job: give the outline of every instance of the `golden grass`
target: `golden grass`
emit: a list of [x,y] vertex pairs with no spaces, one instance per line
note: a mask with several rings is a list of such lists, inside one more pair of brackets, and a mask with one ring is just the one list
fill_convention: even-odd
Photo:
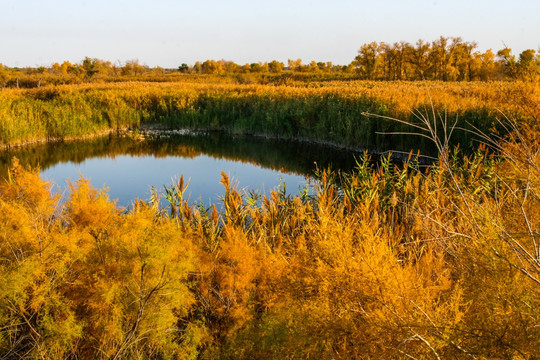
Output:
[[[392,122],[370,119],[365,113],[389,116],[416,122],[413,112],[431,113],[431,104],[436,112],[451,119],[458,119],[461,127],[472,125],[488,132],[497,126],[496,118],[506,116],[519,121],[531,121],[538,115],[540,92],[538,84],[517,82],[466,83],[337,81],[317,82],[289,81],[287,85],[223,83],[223,79],[209,76],[202,80],[158,83],[150,82],[68,85],[27,90],[17,89],[4,89],[0,94],[0,142],[5,145],[35,141],[41,139],[81,136],[110,129],[117,129],[158,123],[165,127],[211,129],[261,134],[294,138],[300,137],[323,142],[331,142],[346,146],[384,150],[393,145],[400,150],[409,150],[417,141],[410,141],[409,137],[391,138],[376,134],[382,132],[407,131],[404,127]],[[466,147],[471,146],[472,139],[469,134],[456,135],[456,140]]]

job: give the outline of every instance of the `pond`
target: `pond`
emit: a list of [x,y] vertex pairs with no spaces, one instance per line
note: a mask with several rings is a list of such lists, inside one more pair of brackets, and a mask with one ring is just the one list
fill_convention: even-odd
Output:
[[356,153],[303,142],[283,141],[215,133],[197,134],[192,133],[180,135],[155,137],[142,140],[127,136],[108,136],[86,140],[24,147],[0,152],[0,176],[5,177],[14,156],[24,165],[39,166],[42,178],[53,183],[53,190],[67,196],[68,191],[67,180],[75,181],[81,176],[90,180],[91,185],[98,189],[107,188],[109,197],[116,200],[119,206],[129,208],[135,198],[150,200],[152,186],[159,192],[163,193],[165,187],[177,182],[182,175],[189,184],[186,193],[191,204],[198,202],[207,207],[217,202],[224,193],[224,187],[220,184],[221,172],[225,172],[240,189],[268,195],[271,189],[277,189],[285,184],[287,193],[295,195],[312,181],[316,167],[346,170],[354,169]]

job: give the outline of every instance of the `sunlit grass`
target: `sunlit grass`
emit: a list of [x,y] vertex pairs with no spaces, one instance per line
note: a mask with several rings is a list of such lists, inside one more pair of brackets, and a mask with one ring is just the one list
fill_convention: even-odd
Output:
[[[370,118],[365,113],[383,115],[415,122],[414,111],[430,111],[432,103],[437,112],[457,121],[459,127],[475,126],[486,131],[494,130],[498,124],[496,120],[502,113],[519,121],[530,121],[538,111],[539,88],[537,84],[514,82],[473,83],[335,81],[316,82],[290,81],[286,85],[222,83],[214,81],[215,77],[206,77],[205,80],[157,83],[126,83],[67,85],[26,90],[4,89],[0,94],[0,140],[3,145],[81,136],[100,132],[158,124],[164,127],[222,130],[234,132],[253,133],[291,138],[301,138],[359,148],[406,150],[416,148],[429,149],[427,142],[405,136],[397,137],[384,136],[384,133],[406,131],[405,127],[396,122]],[[475,147],[472,135],[461,131],[453,137],[463,147]]]

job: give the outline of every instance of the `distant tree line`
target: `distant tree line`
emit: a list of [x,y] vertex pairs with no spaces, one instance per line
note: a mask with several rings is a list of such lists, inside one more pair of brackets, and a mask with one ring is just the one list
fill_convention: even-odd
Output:
[[483,52],[477,50],[477,42],[465,42],[459,37],[441,37],[429,43],[421,39],[414,45],[404,41],[389,44],[382,42],[371,42],[361,46],[355,59],[349,65],[335,65],[330,62],[312,62],[304,64],[301,59],[288,60],[287,64],[276,61],[241,65],[225,60],[207,60],[203,62],[197,62],[192,66],[183,63],[178,69],[184,73],[213,74],[242,73],[280,73],[284,71],[312,73],[343,73],[356,74],[360,79],[373,80],[430,80],[453,81],[481,81],[511,79],[537,79],[540,74],[540,54],[532,49],[525,50],[516,57],[510,48],[506,47],[494,53],[491,48]]
[[281,73],[284,71],[290,71],[312,73],[325,72],[323,73],[353,72],[354,68],[352,64],[344,66],[331,64],[333,62],[318,62],[312,61],[308,64],[303,64],[301,59],[293,60],[289,59],[287,64],[274,60],[270,62],[262,62],[240,65],[231,61],[223,60],[207,60],[203,62],[196,62],[192,67],[184,63],[177,69],[184,73],[213,74],[242,73]]
[[288,59],[287,64],[278,61],[247,63],[242,65],[226,60],[207,60],[190,65],[184,63],[175,69],[165,69],[159,66],[151,67],[140,64],[138,60],[131,60],[124,63],[113,63],[109,61],[87,57],[79,63],[73,64],[68,61],[53,64],[49,67],[10,68],[0,64],[0,87],[37,87],[47,84],[65,84],[95,81],[121,81],[128,79],[163,81],[174,80],[174,75],[193,74],[210,74],[214,75],[233,74],[256,74],[309,73],[330,77],[345,74],[350,78],[391,81],[398,80],[483,81],[513,79],[521,79],[536,80],[540,78],[540,53],[532,49],[523,50],[518,56],[512,54],[512,50],[506,47],[496,52],[491,49],[482,52],[477,50],[477,42],[465,42],[459,37],[441,37],[429,43],[420,39],[413,45],[404,41],[389,44],[382,42],[374,42],[363,44],[354,60],[349,65],[336,65],[331,62],[320,62],[312,61],[306,64],[300,59]]
[[85,57],[80,63],[72,63],[68,61],[54,63],[49,67],[40,66],[35,68],[31,67],[19,68],[15,67],[11,68],[5,66],[0,63],[0,88],[5,87],[16,87],[27,88],[40,87],[41,85],[52,84],[56,85],[65,84],[82,83],[92,81],[122,79],[127,77],[148,76],[159,76],[164,75],[166,71],[160,67],[151,68],[145,65],[141,65],[138,60],[130,60],[122,64],[94,58]]
[[377,80],[437,80],[448,81],[497,80],[508,78],[537,78],[540,73],[540,56],[532,49],[528,49],[520,53],[518,59],[513,55],[511,49],[505,48],[495,53],[490,49],[484,52],[476,51],[477,42],[465,42],[460,37],[452,38],[442,36],[430,43],[419,39],[414,46],[404,41],[391,44],[374,42],[362,45],[353,63],[355,70],[362,79]]

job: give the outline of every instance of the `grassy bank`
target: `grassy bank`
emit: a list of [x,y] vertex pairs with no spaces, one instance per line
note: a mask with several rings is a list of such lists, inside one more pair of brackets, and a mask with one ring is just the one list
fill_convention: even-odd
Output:
[[[536,84],[515,82],[480,83],[328,81],[315,82],[291,81],[284,85],[223,83],[223,78],[207,77],[191,81],[160,83],[131,83],[68,85],[27,90],[5,89],[0,92],[0,142],[4,145],[31,142],[40,139],[59,139],[130,127],[135,128],[150,124],[157,124],[167,128],[210,129],[291,138],[302,138],[356,148],[405,150],[416,149],[433,151],[428,142],[420,138],[403,135],[385,135],[379,133],[410,132],[410,127],[388,120],[367,116],[366,113],[388,116],[414,122],[418,120],[411,112],[431,113],[432,103],[436,112],[451,121],[458,119],[458,126],[467,128],[476,127],[485,131],[498,128],[497,117],[507,116],[520,121],[531,121],[538,111],[539,88]],[[455,142],[466,148],[475,146],[472,135],[458,130],[454,136]]]
[[222,213],[190,207],[183,201],[184,185],[181,181],[169,190],[166,210],[154,203],[138,202],[128,214],[120,211],[105,194],[90,188],[84,179],[74,184],[66,201],[51,197],[48,186],[34,173],[15,164],[8,180],[0,184],[0,357],[69,358],[301,359],[432,358],[535,359],[540,345],[540,271],[538,242],[540,199],[538,130],[528,130],[500,146],[497,159],[481,153],[471,157],[441,157],[439,164],[427,172],[416,170],[413,164],[396,169],[386,162],[377,170],[362,160],[355,173],[322,173],[320,189],[311,197],[275,193],[258,203],[250,201],[232,187],[226,175],[221,180],[226,190]]

